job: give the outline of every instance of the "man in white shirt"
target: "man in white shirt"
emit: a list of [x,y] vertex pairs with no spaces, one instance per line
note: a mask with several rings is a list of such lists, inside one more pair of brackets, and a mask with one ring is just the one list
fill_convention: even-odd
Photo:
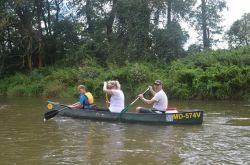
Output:
[[149,109],[150,108],[138,107],[136,108],[136,112],[140,113],[144,113],[165,112],[168,106],[168,99],[166,94],[163,90],[162,88],[162,84],[160,80],[156,80],[154,83],[153,87],[151,86],[149,86],[150,91],[154,97],[150,100],[144,98],[143,94],[141,94],[137,97],[140,97],[141,100],[147,104],[153,104],[153,107]]

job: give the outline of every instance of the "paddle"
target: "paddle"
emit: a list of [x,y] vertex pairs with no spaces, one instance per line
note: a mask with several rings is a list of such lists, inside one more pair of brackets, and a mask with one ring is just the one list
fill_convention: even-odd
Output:
[[59,105],[63,106],[65,107],[58,110],[53,110],[49,111],[44,114],[44,121],[48,120],[54,117],[61,111],[67,108],[68,108],[72,109],[66,105],[62,104]]
[[108,94],[106,92],[105,96],[106,102],[106,107],[109,108],[109,103],[110,103],[108,98]]
[[[139,98],[138,96],[134,101],[125,107],[121,112],[121,114],[124,113],[126,113],[129,109]],[[142,94],[145,94],[149,89],[148,87]]]

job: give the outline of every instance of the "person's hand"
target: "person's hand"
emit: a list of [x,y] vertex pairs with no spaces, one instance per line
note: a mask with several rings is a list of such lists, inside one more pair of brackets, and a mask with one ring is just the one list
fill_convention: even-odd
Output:
[[106,91],[107,89],[107,82],[105,81],[104,80],[103,91]]
[[139,94],[138,96],[141,100],[143,98],[143,94]]
[[150,89],[148,90],[153,90],[152,86],[147,87]]
[[67,107],[71,108],[75,107],[73,105],[68,105]]

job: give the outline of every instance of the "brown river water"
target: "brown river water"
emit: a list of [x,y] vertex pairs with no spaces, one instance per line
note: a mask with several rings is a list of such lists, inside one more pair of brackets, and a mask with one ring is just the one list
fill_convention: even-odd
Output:
[[[104,164],[128,164],[134,165],[139,164],[143,165],[152,164],[152,165],[167,164],[173,165],[178,164],[195,164],[199,165],[206,164],[237,164],[250,165],[250,103],[245,102],[227,101],[170,101],[170,106],[180,109],[197,109],[204,110],[204,124],[193,126],[181,125],[171,126],[119,123],[106,122],[75,119],[64,117],[56,117],[44,123],[43,120],[43,115],[46,111],[46,99],[36,98],[8,98],[0,97],[0,165],[66,165],[91,164],[95,165]],[[63,103],[72,103],[76,101],[72,98],[68,99],[55,99],[51,101],[59,101]],[[100,100],[98,105],[104,105],[104,101]]]

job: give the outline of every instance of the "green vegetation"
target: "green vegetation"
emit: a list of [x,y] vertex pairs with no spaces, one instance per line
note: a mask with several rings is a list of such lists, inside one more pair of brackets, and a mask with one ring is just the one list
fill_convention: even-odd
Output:
[[227,50],[221,51],[221,50],[209,52],[204,52],[182,59],[173,62],[170,68],[169,73],[172,78],[172,82],[170,86],[173,86],[170,90],[174,97],[179,98],[183,98],[222,99],[244,99],[250,98],[250,85],[249,87],[250,79],[250,47],[246,47],[238,50]]
[[[226,0],[136,0],[76,0],[72,1],[66,0],[0,0],[0,78],[14,74],[18,71],[27,72],[31,72],[35,69],[54,65],[60,61],[74,59],[79,64],[88,57],[95,58],[98,65],[105,66],[111,64],[122,65],[136,61],[144,62],[147,61],[159,61],[168,63],[187,54],[183,48],[189,36],[187,32],[183,27],[182,21],[194,27],[198,33],[203,44],[202,48],[209,49],[215,44],[213,35],[222,33],[223,30],[220,25],[223,16],[222,12],[226,7]],[[200,47],[199,44],[191,47]]]
[[[222,12],[226,7],[226,0],[159,0],[155,1],[129,0],[33,0],[29,1],[21,0],[0,0],[0,94],[11,96],[67,97],[78,95],[75,87],[79,84],[84,84],[97,96],[102,96],[102,84],[104,80],[115,79],[120,81],[126,94],[134,97],[156,79],[162,79],[171,98],[194,99],[240,99],[249,98],[249,47],[241,48],[237,50],[225,50],[211,51],[212,46],[216,44],[215,35],[222,34],[223,29],[220,24],[223,17]],[[233,48],[249,45],[249,14],[246,13],[242,18],[234,23],[226,35],[229,45]],[[189,50],[185,51],[183,47],[189,36],[183,27],[182,22],[192,25],[199,34],[201,43],[190,45]]]
[[112,79],[120,81],[127,97],[134,97],[143,90],[156,79],[161,79],[165,85],[164,87],[170,98],[187,99],[250,99],[250,46],[236,50],[228,50],[206,51],[173,61],[171,64],[167,65],[163,63],[128,63],[122,66],[111,64],[105,67],[98,66],[96,61],[92,60],[87,60],[79,67],[48,67],[33,70],[30,74],[26,74],[18,73],[13,76],[4,79],[0,81],[0,94],[11,96],[33,96],[56,97],[66,97],[79,96],[75,87],[79,84],[85,84],[96,97],[103,97],[102,89],[103,81]]
[[250,13],[245,13],[242,17],[242,18],[235,21],[227,32],[226,34],[226,38],[228,41],[228,43],[231,48],[235,48],[248,45],[250,44]]

